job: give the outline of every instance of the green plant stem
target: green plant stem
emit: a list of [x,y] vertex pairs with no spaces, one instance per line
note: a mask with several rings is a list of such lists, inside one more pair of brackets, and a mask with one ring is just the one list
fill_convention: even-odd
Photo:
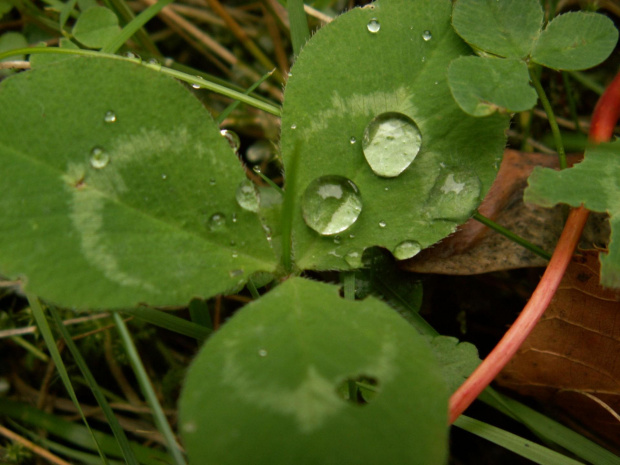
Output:
[[547,115],[554,139],[559,159],[560,168],[564,169],[568,167],[566,156],[560,131],[553,110],[544,90],[535,70],[530,69],[530,77],[540,99],[544,109]]
[[254,299],[259,299],[260,295],[252,279],[250,278],[249,278],[246,286]]
[[343,285],[344,289],[344,298],[348,300],[355,300],[355,272],[350,271],[342,272]]
[[294,56],[298,56],[302,48],[310,36],[306,15],[304,9],[304,5],[303,0],[288,0],[287,4],[289,16],[291,38],[293,46]]
[[200,77],[189,75],[180,71],[164,67],[158,64],[142,62],[140,58],[133,58],[125,57],[113,54],[106,54],[94,51],[77,49],[62,49],[55,47],[48,48],[42,47],[34,47],[30,48],[23,48],[0,53],[0,60],[15,55],[49,53],[64,54],[80,56],[87,56],[105,59],[133,62],[191,84],[195,84],[206,89],[242,102],[269,113],[280,117],[280,108],[276,106],[242,93],[209,81]]
[[[241,102],[237,100],[230,105],[221,112],[216,119],[216,123],[219,127],[225,119]],[[244,92],[244,95],[248,95],[256,89],[267,79],[272,75],[275,69],[270,71],[265,74],[257,81]]]
[[576,81],[583,85],[585,87],[600,95],[604,94],[605,88],[589,76],[583,72],[577,71],[567,71],[568,75],[572,77]]
[[173,432],[167,420],[148,376],[126,325],[119,313],[114,313],[113,318],[120,335],[122,342],[139,384],[147,402],[152,409],[155,422],[167,443],[168,449],[172,456],[176,465],[185,465],[185,461],[182,454]]
[[296,194],[296,187],[298,175],[300,144],[297,140],[291,159],[291,163],[286,178],[285,192],[283,203],[281,216],[282,238],[282,261],[284,269],[287,273],[291,272],[293,268],[292,233],[292,226],[295,214]]
[[14,336],[10,338],[14,343],[20,346],[32,354],[32,355],[46,363],[49,362],[49,358],[46,354],[41,351],[36,347],[22,337],[20,336]]
[[492,220],[484,216],[478,212],[475,212],[473,216],[474,219],[495,231],[503,235],[512,241],[515,242],[546,260],[550,260],[551,254],[547,252],[523,238],[517,235],[511,231],[496,223]]
[[573,95],[573,87],[571,83],[570,78],[567,72],[563,71],[562,74],[563,81],[571,115],[572,118],[575,124],[576,131],[580,133],[583,132],[580,124],[577,112],[575,99]]

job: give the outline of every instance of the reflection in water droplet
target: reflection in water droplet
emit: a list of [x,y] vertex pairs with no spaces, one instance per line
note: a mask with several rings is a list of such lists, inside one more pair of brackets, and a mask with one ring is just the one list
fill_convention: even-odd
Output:
[[415,159],[420,149],[422,142],[422,135],[416,123],[406,115],[394,112],[388,112],[379,115],[370,121],[365,130],[362,146],[365,157],[373,172],[379,176],[386,177],[395,177],[402,173]]
[[95,147],[91,150],[90,157],[90,163],[93,168],[97,169],[101,169],[106,167],[110,161],[110,157],[108,153],[99,147]]
[[302,197],[302,213],[306,224],[320,234],[325,235],[332,235],[346,230],[356,221],[362,211],[362,203],[357,186],[350,180],[341,176],[327,175],[316,179],[309,184]]
[[408,259],[416,255],[420,252],[422,248],[420,244],[416,241],[403,241],[396,246],[392,252],[394,257],[399,260],[403,260]]
[[209,219],[208,223],[209,229],[213,231],[222,230],[226,225],[226,219],[224,214],[220,213],[214,213]]
[[250,181],[250,180],[246,179],[241,182],[237,189],[236,194],[236,199],[238,203],[243,209],[254,212],[258,212],[259,208],[259,195],[255,185]]
[[192,86],[193,89],[199,89],[201,88],[199,84],[193,83]]
[[[234,213],[231,215],[231,219],[233,223],[236,223],[237,221],[237,217],[236,213]],[[235,244],[230,244],[233,245]],[[233,242],[232,240],[231,242]]]
[[373,18],[368,22],[367,27],[368,31],[374,34],[379,32],[381,27],[379,21],[375,18]]
[[358,141],[357,140],[356,138],[352,136],[350,139],[350,143],[353,144],[354,144]]
[[263,349],[261,349],[258,351],[258,355],[261,357],[266,357],[268,354],[267,350]]
[[117,118],[115,112],[110,110],[111,111],[107,111],[104,116],[104,122],[107,123],[112,123],[116,122]]
[[292,130],[294,130],[298,127],[297,126],[296,124],[292,124],[291,127]]
[[432,35],[431,31],[427,30],[425,30],[422,35],[423,40],[425,41],[429,41],[432,39]]
[[254,172],[258,174],[259,173],[261,173],[261,169],[259,165],[257,165],[252,168]]
[[446,167],[440,171],[434,185],[430,191],[424,210],[426,215],[432,219],[443,220],[449,220],[457,222],[461,222],[469,218],[479,204],[481,189],[481,183],[477,175],[473,172],[467,169],[461,168],[452,168]]
[[239,136],[233,131],[225,129],[224,129],[220,131],[221,135],[226,138],[231,148],[236,152],[239,150],[241,143]]
[[353,268],[360,268],[362,265],[362,254],[358,251],[352,250],[354,251],[349,251],[344,257],[345,260],[348,265]]
[[167,175],[166,174],[162,174],[161,177],[164,181],[165,180],[167,179]]
[[241,269],[235,269],[229,271],[229,276],[232,278],[238,277],[244,274],[244,271]]
[[126,51],[124,55],[125,57],[133,59],[137,59],[141,61],[141,57],[137,54],[133,52],[129,51]]
[[385,228],[387,224],[386,223],[385,221],[380,221],[379,223],[379,227],[384,228]]

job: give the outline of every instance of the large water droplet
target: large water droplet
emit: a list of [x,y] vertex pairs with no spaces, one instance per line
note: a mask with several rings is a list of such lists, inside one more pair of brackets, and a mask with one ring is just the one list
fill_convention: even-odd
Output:
[[112,123],[116,122],[117,118],[115,112],[110,110],[111,111],[107,111],[104,116],[104,122],[107,123]]
[[415,122],[404,114],[393,112],[388,112],[376,116],[366,127],[362,143],[364,155],[373,172],[379,176],[386,177],[395,177],[402,173],[415,159],[420,149],[422,142],[421,132]]
[[108,164],[110,160],[110,156],[105,150],[100,147],[95,147],[91,150],[90,157],[90,163],[93,168],[97,169],[101,169],[105,168]]
[[425,30],[422,35],[423,40],[426,41],[430,41],[432,38],[432,34],[430,30]]
[[350,180],[341,176],[327,175],[316,179],[309,184],[302,197],[302,213],[306,224],[320,234],[325,235],[332,235],[346,230],[356,221],[362,211],[362,203],[357,186]]
[[461,222],[469,218],[477,207],[480,201],[481,183],[477,175],[473,172],[464,168],[451,168],[447,167],[441,170],[430,193],[425,206],[426,215],[433,219]]
[[380,228],[385,228],[387,225],[385,221],[381,221],[378,223]]
[[236,193],[236,199],[238,203],[243,209],[254,212],[258,212],[259,208],[259,195],[255,185],[249,180],[247,179],[242,181],[238,187]]
[[379,32],[381,27],[381,26],[379,22],[376,18],[373,18],[368,22],[367,27],[368,31],[374,34]]
[[224,129],[220,131],[221,135],[226,138],[229,144],[234,151],[237,152],[241,145],[241,142],[239,136],[234,132],[230,130]]
[[215,213],[209,218],[208,223],[209,229],[213,231],[216,231],[224,229],[226,225],[226,218],[224,214],[220,213]]
[[408,259],[418,254],[422,249],[421,245],[416,241],[412,241],[408,240],[400,243],[396,246],[392,252],[395,258],[399,260],[403,260]]

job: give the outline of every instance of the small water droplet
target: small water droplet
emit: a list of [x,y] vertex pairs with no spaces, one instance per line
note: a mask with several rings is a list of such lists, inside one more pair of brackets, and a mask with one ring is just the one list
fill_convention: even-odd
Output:
[[289,78],[293,76],[292,72],[290,70],[287,74],[287,75]]
[[231,255],[232,258],[234,259],[238,258],[238,252],[234,251],[233,251]]
[[422,35],[423,40],[426,41],[430,41],[432,38],[432,34],[430,30],[425,30]]
[[208,223],[209,229],[213,231],[222,230],[226,225],[226,219],[224,214],[220,213],[215,213],[209,218]]
[[349,237],[351,239],[355,238],[355,235],[354,234],[350,234]]
[[[233,223],[236,223],[237,221],[237,217],[236,213],[234,213],[231,215],[231,219]],[[230,244],[233,245],[235,244]]]
[[379,227],[384,228],[388,225],[386,223],[385,221],[381,221],[377,224],[379,224]]
[[413,161],[420,150],[422,142],[422,135],[416,123],[409,117],[403,114],[395,112],[387,112],[377,116],[367,125],[362,142],[364,155],[373,172],[379,176],[386,177],[395,177],[402,173]]
[[191,85],[193,89],[200,89],[201,87],[200,85],[196,83],[192,83]]
[[167,179],[167,175],[166,174],[162,174],[161,177],[164,181],[165,180]]
[[424,55],[421,60],[423,64],[424,62],[425,64],[426,58]]
[[162,66],[160,62],[155,58],[151,58],[146,62],[150,65],[154,67],[159,70]]
[[367,24],[367,28],[369,32],[375,34],[379,32],[381,27],[380,23],[379,22],[376,18],[372,18]]
[[233,131],[225,129],[224,129],[220,131],[221,135],[226,138],[231,148],[236,152],[238,151],[241,145],[241,142],[239,136]]
[[240,184],[237,189],[236,194],[236,198],[237,202],[243,209],[254,212],[258,212],[260,203],[258,190],[254,184],[250,180],[244,179]]
[[98,169],[102,169],[106,167],[110,161],[110,157],[108,153],[100,147],[95,147],[91,150],[90,157],[90,164],[93,168]]
[[107,111],[104,116],[104,122],[107,123],[112,123],[116,122],[117,118],[115,112],[110,110],[111,111]]
[[385,187],[384,190],[385,191],[387,191],[385,192],[389,191],[389,187]]
[[464,168],[452,168],[446,167],[440,171],[434,185],[431,189],[425,207],[425,215],[433,219],[461,222],[469,218],[479,203],[481,190],[481,183],[479,178],[474,172]]
[[229,271],[229,276],[232,278],[238,277],[244,274],[244,271],[241,269],[235,269]]
[[261,173],[261,169],[259,165],[256,165],[252,168],[254,172],[258,174],[259,173]]
[[437,85],[439,84],[439,81],[435,81],[434,84]]
[[353,250],[345,254],[344,259],[349,266],[353,268],[360,268],[362,265],[362,255],[359,251]]
[[297,125],[295,124],[293,124],[289,127],[293,130],[295,130],[297,127]]
[[401,260],[408,259],[416,255],[420,252],[422,248],[420,244],[416,241],[407,240],[400,243],[396,246],[392,252],[393,255],[396,259]]
[[333,175],[328,175],[316,179],[309,184],[304,193],[301,201],[303,218],[307,225],[321,235],[333,235],[346,230],[356,221],[362,210],[362,203],[357,186],[350,180],[341,176]]
[[183,430],[187,433],[193,433],[197,430],[196,423],[192,421],[186,423],[182,425]]
[[261,357],[266,357],[268,355],[268,351],[264,349],[260,349],[259,351],[258,349],[258,355]]
[[357,141],[357,140],[353,135],[350,139],[350,144],[352,144],[352,145],[356,143]]
[[209,180],[209,184],[212,186],[215,186],[216,185],[216,181],[215,178],[210,178]]
[[341,237],[339,236],[335,236],[333,239],[334,244],[340,244],[341,242]]
[[266,225],[262,225],[263,229],[264,230],[267,241],[271,241],[272,239],[272,231],[270,227]]
[[137,59],[141,61],[141,57],[137,54],[131,51],[126,51],[124,55],[125,57],[133,59]]

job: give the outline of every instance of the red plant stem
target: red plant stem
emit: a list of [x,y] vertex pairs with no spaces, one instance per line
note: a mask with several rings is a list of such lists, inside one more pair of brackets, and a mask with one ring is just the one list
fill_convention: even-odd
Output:
[[[548,266],[532,296],[517,319],[489,355],[451,397],[449,407],[449,424],[453,423],[492,381],[510,360],[533,329],[551,301],[562,279],[584,227],[589,213],[583,206],[571,211]],[[598,101],[593,114],[590,131],[590,140],[597,143],[608,141],[612,137],[614,127],[620,116],[620,72]]]

